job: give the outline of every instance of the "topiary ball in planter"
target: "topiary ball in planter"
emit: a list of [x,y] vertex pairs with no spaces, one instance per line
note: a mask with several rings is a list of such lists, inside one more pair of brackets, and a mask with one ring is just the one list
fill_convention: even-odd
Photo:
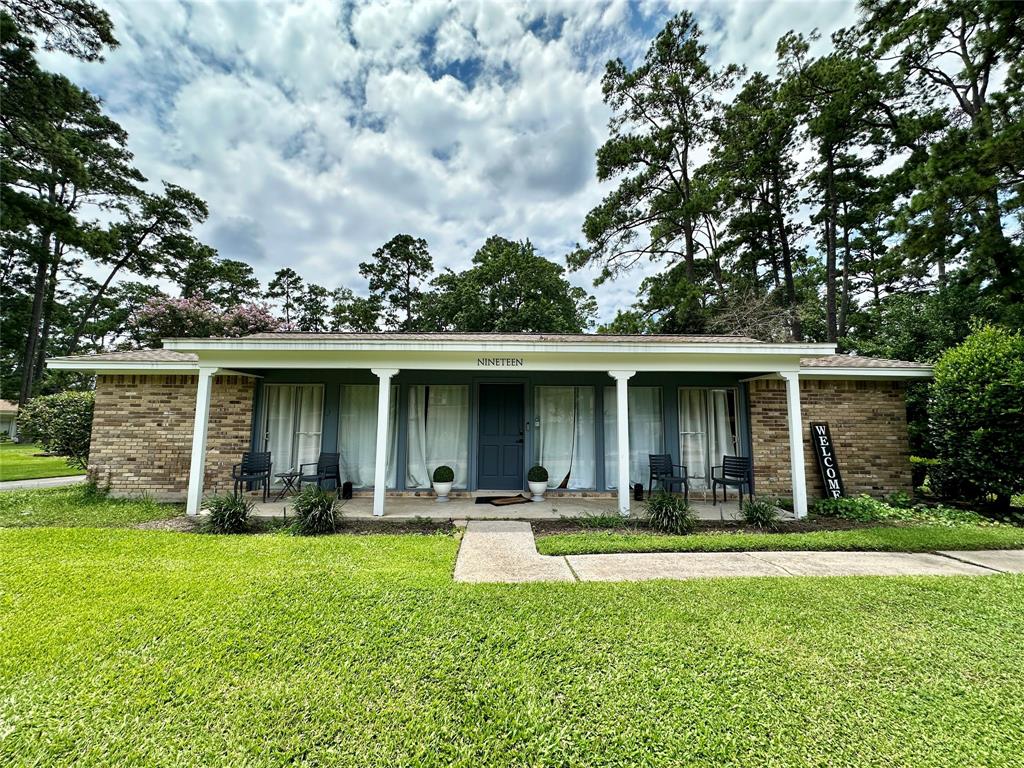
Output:
[[529,469],[527,476],[528,484],[532,497],[531,501],[538,502],[543,501],[549,476],[547,470],[543,466],[535,465]]
[[432,483],[436,496],[436,503],[446,503],[454,481],[454,470],[450,467],[446,465],[436,467],[432,475]]

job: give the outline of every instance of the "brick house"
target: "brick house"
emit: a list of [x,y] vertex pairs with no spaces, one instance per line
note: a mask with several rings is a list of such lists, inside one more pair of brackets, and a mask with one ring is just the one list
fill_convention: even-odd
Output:
[[383,514],[388,495],[429,491],[432,469],[444,463],[455,470],[455,488],[468,492],[523,489],[527,467],[538,463],[549,469],[549,486],[569,494],[614,496],[623,515],[630,511],[630,484],[649,482],[649,453],[667,453],[686,467],[692,492],[706,488],[723,456],[751,457],[756,492],[792,497],[797,516],[806,515],[808,495],[821,497],[823,490],[807,424],[827,422],[848,493],[884,493],[911,489],[904,391],[907,381],[931,376],[929,365],[840,355],[831,344],[766,343],[738,336],[647,336],[518,334],[270,333],[238,338],[166,339],[161,349],[53,358],[49,367],[92,372],[96,377],[96,400],[89,470],[92,477],[118,495],[148,493],[163,499],[186,499],[189,514],[198,514],[203,492],[229,490],[231,468],[246,450],[270,451],[276,473],[316,460],[320,451],[340,452],[342,479],[373,494],[373,514]]

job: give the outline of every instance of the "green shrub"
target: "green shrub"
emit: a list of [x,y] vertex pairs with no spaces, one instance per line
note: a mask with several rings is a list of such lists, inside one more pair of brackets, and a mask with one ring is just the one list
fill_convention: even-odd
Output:
[[543,466],[535,465],[529,469],[527,477],[529,482],[547,482],[549,478],[548,471]]
[[20,410],[18,421],[19,436],[22,441],[37,443],[50,453],[66,457],[69,465],[81,468],[87,467],[94,405],[94,392],[67,391],[33,398]]
[[896,491],[884,497],[884,501],[891,507],[901,509],[909,509],[913,507],[913,499],[909,494],[903,491]]
[[203,529],[208,532],[222,534],[235,534],[244,533],[249,530],[249,516],[254,506],[253,502],[240,495],[226,493],[207,497],[204,501],[203,508],[208,514],[203,524]]
[[315,486],[307,486],[294,499],[292,505],[297,517],[291,531],[299,535],[317,535],[331,533],[336,531],[341,521],[336,496]]
[[609,513],[591,514],[587,514],[577,520],[579,525],[586,528],[605,529],[619,528],[624,526],[624,521],[622,516],[614,512]]
[[441,465],[436,468],[433,473],[432,478],[434,482],[441,483],[454,482],[454,472],[452,468],[446,465]]
[[778,502],[775,498],[762,497],[754,499],[749,499],[744,502],[742,508],[742,514],[745,521],[749,524],[762,528],[770,529],[775,528],[778,522],[779,514]]
[[914,488],[918,488],[924,485],[928,477],[929,470],[940,463],[937,459],[915,456],[911,456],[910,460],[912,476],[912,483]]
[[935,366],[929,406],[929,427],[939,464],[931,468],[932,490],[942,495],[978,499],[994,496],[999,506],[1008,509],[1012,495],[1024,491],[1024,335],[992,326],[978,327],[962,344],[945,352]]
[[664,491],[657,491],[646,503],[647,518],[650,526],[661,532],[671,534],[687,534],[693,532],[696,526],[696,519],[688,504],[683,498]]
[[931,506],[920,504],[904,507],[896,507],[866,495],[835,499],[821,499],[814,503],[813,510],[817,515],[836,517],[861,522],[876,522],[909,523],[946,527],[973,526],[988,527],[1002,524],[973,511],[940,505]]

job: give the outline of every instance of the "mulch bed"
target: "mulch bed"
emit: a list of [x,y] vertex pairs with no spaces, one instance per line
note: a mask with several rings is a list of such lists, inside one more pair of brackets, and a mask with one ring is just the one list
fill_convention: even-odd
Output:
[[[740,522],[698,521],[695,533],[725,532],[730,533],[800,533],[824,531],[838,531],[881,526],[878,522],[861,522],[838,518],[821,517],[779,522],[773,530],[766,530]],[[626,522],[621,527],[609,528],[589,526],[574,520],[553,520],[549,521],[531,521],[535,536],[602,531],[629,533],[640,532],[659,536],[659,532],[649,528],[641,521]]]

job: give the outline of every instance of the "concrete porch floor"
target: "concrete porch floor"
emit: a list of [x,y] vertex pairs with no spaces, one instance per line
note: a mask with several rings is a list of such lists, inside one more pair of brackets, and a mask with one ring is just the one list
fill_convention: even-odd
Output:
[[[611,514],[617,514],[616,499],[573,496],[556,496],[547,498],[543,501],[503,506],[496,506],[484,503],[477,504],[474,497],[454,497],[444,503],[436,503],[434,498],[427,496],[388,496],[385,501],[383,520],[410,520],[418,517],[441,521],[457,520],[552,520]],[[690,500],[691,507],[699,520],[740,520],[738,499],[732,494],[728,502],[715,505],[698,497]],[[292,517],[291,497],[285,497],[279,501],[257,502],[252,515],[263,518]],[[344,516],[353,519],[372,519],[372,496],[357,496],[348,501],[339,501]],[[633,501],[631,517],[642,515],[644,502]],[[482,492],[478,495],[504,495],[500,492]]]

